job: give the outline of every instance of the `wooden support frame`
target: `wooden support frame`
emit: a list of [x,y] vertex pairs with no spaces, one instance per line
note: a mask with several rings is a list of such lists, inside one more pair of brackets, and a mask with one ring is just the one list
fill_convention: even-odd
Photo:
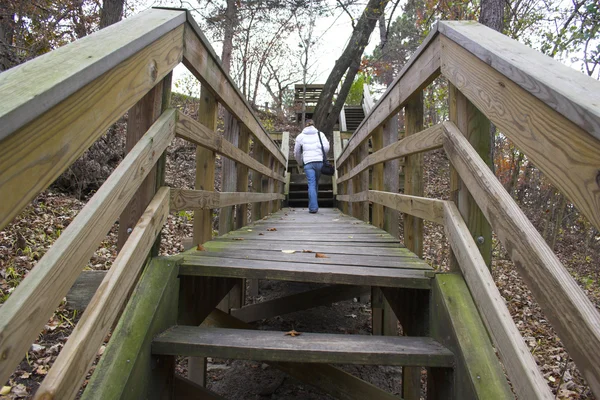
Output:
[[466,282],[473,298],[499,353],[511,382],[519,398],[544,399],[551,399],[553,396],[535,361],[511,317],[505,302],[495,284],[492,276],[475,244],[474,240],[459,211],[453,203],[447,202],[445,206],[445,231]]
[[[243,165],[237,165],[237,192],[248,192],[248,185],[249,179],[248,168]],[[236,207],[235,227],[238,229],[248,224],[248,207],[247,203],[242,203]],[[247,154],[249,153],[249,140],[250,142],[249,134],[246,128],[242,127],[240,130],[240,134],[238,147],[243,152]]]
[[[379,399],[384,400],[399,400],[397,397],[374,386],[346,372],[327,364],[303,363],[292,363],[270,362],[269,364],[285,372],[296,379],[314,386],[333,396],[338,399],[347,400]],[[209,315],[202,326],[208,326],[241,329],[250,329],[247,324],[219,310],[216,310]]]
[[247,154],[243,152],[235,145],[219,136],[215,131],[183,114],[179,112],[177,128],[177,136],[181,137],[191,142],[206,148],[244,165],[255,171],[272,178],[285,183],[285,178],[281,175],[275,172],[263,163],[254,159]]
[[[396,194],[399,192],[399,160],[395,159],[384,162],[384,188],[381,190]],[[398,114],[392,114],[392,116],[383,123],[383,146],[386,147],[395,143],[398,142]],[[384,224],[383,229],[395,237],[399,237],[399,214],[396,210],[386,207],[384,209]]]
[[[428,377],[428,392],[440,392],[437,386],[443,386],[446,390],[452,389],[453,394],[450,398],[459,399],[515,399],[507,382],[500,364],[494,352],[485,328],[462,277],[458,274],[436,274],[431,293],[430,335],[452,350],[456,358],[456,364],[453,371],[454,379],[449,379],[438,372],[430,373]],[[438,399],[449,398],[448,393],[439,393]]]
[[[222,159],[221,192],[231,192],[237,190],[237,167],[235,161],[228,158]],[[224,130],[223,141],[228,141],[239,154],[248,155],[238,148],[240,128],[238,122],[230,113],[226,112],[224,118],[225,126]],[[218,231],[220,236],[234,230],[234,210],[233,206],[225,206],[220,208],[219,215],[219,226]]]
[[[4,228],[39,192],[46,188],[116,121],[175,67],[181,60],[183,50],[182,43],[183,27],[181,25],[119,64],[119,65],[94,80],[43,114],[2,140],[0,148],[0,192],[6,194],[0,204],[0,229]],[[120,99],[119,103],[105,99]],[[56,115],[62,115],[60,119],[56,120]],[[14,71],[23,71],[19,67]],[[95,107],[86,107],[93,103]]]
[[[254,193],[262,193],[262,174],[258,171],[254,170],[252,176],[252,188]],[[253,145],[252,158],[258,162],[256,163],[262,163],[263,147],[258,141],[254,141]],[[263,217],[261,204],[253,204],[252,209],[252,222],[255,222],[259,220]]]
[[96,399],[137,398],[165,398],[160,396],[172,390],[168,382],[172,382],[174,371],[174,358],[170,360],[163,357],[156,357],[151,354],[150,345],[154,336],[176,323],[179,285],[177,258],[153,258],[146,268],[135,290],[136,295],[132,297],[111,337],[111,339],[82,396],[86,400]]
[[0,380],[6,381],[59,302],[66,294],[79,274],[81,268],[89,259],[116,219],[119,214],[136,191],[138,186],[174,137],[176,114],[174,110],[167,110],[119,165],[98,191],[66,229],[26,278],[15,290],[0,310],[0,354],[4,355],[0,367]]
[[[453,85],[449,83],[449,109],[450,119],[466,137],[469,142],[474,147],[481,158],[491,169],[493,160],[491,155],[492,141],[490,130],[490,121]],[[462,183],[453,166],[451,174],[452,199],[457,205],[472,235],[476,240],[477,245],[487,265],[491,270],[492,256],[492,233],[490,225],[467,189]]]
[[393,142],[382,149],[366,157],[348,173],[339,178],[337,182],[341,183],[356,176],[368,168],[376,165],[380,163],[395,160],[399,158],[416,154],[441,148],[443,144],[443,124],[438,124],[413,135],[405,137],[399,141]]
[[36,393],[39,398],[50,397],[65,399],[75,398],[85,375],[80,371],[88,371],[108,331],[114,323],[140,273],[149,253],[167,218],[169,207],[169,189],[165,187],[159,190],[133,230],[123,248],[119,253],[83,316],[76,326],[63,349]]
[[598,312],[531,223],[464,137],[452,122],[445,122],[446,136],[443,145],[449,158],[459,173],[463,181],[504,245],[518,270],[531,291],[590,386],[595,393],[600,393],[600,350],[600,316]]

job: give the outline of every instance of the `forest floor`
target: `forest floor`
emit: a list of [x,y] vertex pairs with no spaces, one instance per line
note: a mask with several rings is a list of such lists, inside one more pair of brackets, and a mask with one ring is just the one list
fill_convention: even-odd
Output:
[[[549,385],[558,399],[591,399],[595,398],[508,257],[501,244],[494,240],[493,276],[517,326],[524,338]],[[84,202],[51,189],[42,193],[10,224],[0,234],[0,303],[4,302],[15,288],[84,206]],[[330,398],[316,389],[298,382],[264,363],[212,359],[209,364],[209,388],[224,396],[233,399],[323,399]],[[0,384],[0,399],[30,398],[58,355],[80,315],[63,302],[59,307],[8,382]],[[262,321],[260,327],[265,329],[368,334],[370,330],[370,305],[350,300],[335,304]],[[599,252],[597,244],[583,255],[581,249],[581,238],[568,232],[562,232],[557,241],[555,252],[596,307],[600,308]],[[174,187],[191,188],[193,183],[194,149],[178,139],[169,148],[167,183]],[[191,237],[193,215],[185,212],[170,215],[163,231],[161,254],[177,254],[183,250],[183,239]],[[425,165],[426,196],[447,199],[448,177],[448,161],[440,151],[426,156]],[[444,270],[447,264],[448,245],[441,227],[426,222],[424,248],[425,258],[435,269]],[[401,382],[400,369],[392,367],[359,367],[343,367],[363,379],[393,393],[399,393]],[[99,270],[109,269],[116,256],[117,223],[115,225],[85,268]],[[261,283],[259,301],[304,289],[303,285],[265,281]],[[178,364],[180,371],[185,372],[185,359]],[[221,183],[215,182],[217,190]]]

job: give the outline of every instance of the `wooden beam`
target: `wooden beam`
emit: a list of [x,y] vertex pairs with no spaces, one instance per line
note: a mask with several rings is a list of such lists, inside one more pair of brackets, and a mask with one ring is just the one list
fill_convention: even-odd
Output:
[[600,141],[600,84],[597,80],[575,71],[566,65],[485,26],[471,21],[439,21],[439,31],[500,73],[504,75],[528,92],[553,109],[595,137]]
[[[0,99],[0,141],[58,104],[104,74],[110,71],[185,22],[185,13],[181,10],[147,10],[123,21],[89,35],[6,71],[0,75],[0,85],[2,92]],[[181,49],[183,37],[180,37],[181,42],[176,46]]]
[[[404,193],[408,195],[423,197],[424,193],[423,170],[423,154],[413,154],[405,157],[405,178]],[[405,131],[406,139],[423,130],[423,91],[411,97],[408,101],[405,107]],[[410,214],[404,216],[404,241],[407,248],[415,253],[418,257],[423,258],[423,219],[414,216]],[[420,393],[420,384],[418,389]],[[441,214],[443,216],[443,208]]]
[[[234,160],[228,158],[222,159],[221,178],[221,192],[231,192],[237,190],[237,177],[236,164]],[[239,153],[249,157],[246,153],[242,152],[238,147],[240,127],[237,120],[229,113],[225,111],[224,122],[224,128],[223,141],[229,142]],[[218,229],[219,235],[226,234],[234,229],[234,211],[233,206],[224,206],[219,210]]]
[[204,147],[228,158],[243,164],[252,169],[279,181],[285,182],[285,178],[279,174],[274,173],[271,169],[253,159],[248,154],[243,152],[230,142],[224,139],[214,131],[179,112],[177,128],[177,136],[181,137],[193,143]]
[[12,294],[0,310],[0,352],[3,356],[0,362],[0,381],[6,381],[29,347],[70,287],[95,250],[149,171],[174,137],[175,120],[176,114],[174,110],[167,110],[125,158],[82,210]]
[[513,320],[507,307],[482,256],[477,250],[476,244],[457,207],[448,201],[445,205],[445,231],[471,294],[499,353],[513,387],[519,398],[544,399],[551,399],[552,395],[547,384]]
[[[384,173],[383,169],[384,165],[379,163],[373,166],[372,171],[372,180],[371,178],[372,185],[371,189],[375,191],[384,191]],[[376,203],[372,207],[372,225],[382,229],[384,225],[383,205]],[[375,153],[383,148],[383,128],[377,128],[371,138],[373,153]]]
[[134,286],[151,249],[167,218],[169,210],[169,187],[163,187],[157,193],[141,217],[125,243],[81,319],[77,324],[36,394],[40,398],[51,397],[65,399],[75,398],[86,373],[91,366],[99,348],[123,307],[129,294]]
[[[238,165],[237,168],[237,179],[236,177],[237,186],[236,190],[239,192],[249,192],[248,184],[249,180],[248,168],[243,165]],[[236,207],[235,228],[238,229],[248,224],[248,207],[247,203],[243,203]],[[238,146],[241,151],[249,155],[249,134],[245,127],[240,128],[240,134]],[[221,198],[222,202],[225,198]]]
[[[452,394],[448,393],[436,397],[442,399],[448,398],[465,399],[514,399],[487,332],[462,277],[458,274],[437,274],[433,285],[431,297],[430,326],[430,335],[452,350],[456,357],[456,362],[453,372],[454,389]],[[428,377],[429,388],[434,389],[439,384],[432,377]],[[541,397],[527,397],[527,399],[537,399]]]
[[400,110],[414,93],[418,93],[436,78],[440,72],[440,42],[436,27],[430,33],[396,78],[368,116],[363,121],[353,135],[344,149],[339,159],[339,164],[342,165],[353,151],[369,137],[372,132]]
[[211,192],[199,190],[183,189],[172,189],[171,194],[171,210],[176,211],[196,209],[211,209],[242,204],[253,203],[285,199],[284,195],[276,193],[224,192]]
[[[492,144],[489,121],[454,85],[449,84],[450,121],[454,123],[488,166],[492,169],[493,163],[491,152]],[[487,265],[491,269],[492,257],[492,233],[490,225],[465,186],[460,182],[460,178],[452,166],[451,179],[452,199],[456,204],[469,228],[473,237],[477,239],[476,243]]]
[[255,304],[232,310],[230,315],[244,322],[248,323],[277,316],[321,306],[328,306],[335,302],[343,301],[370,292],[368,287],[341,285],[334,285],[285,296]]
[[[395,194],[399,192],[399,178],[400,166],[399,160],[395,159],[384,162],[384,186],[383,191],[393,193]],[[398,142],[398,115],[394,114],[387,120],[383,123],[383,144],[384,148],[394,143]],[[386,206],[384,209],[384,224],[383,229],[395,237],[399,237],[399,212]]]
[[193,381],[180,376],[176,374],[174,382],[174,399],[186,399],[209,400],[225,400],[227,399],[213,392],[198,384]]
[[[209,193],[214,192],[215,168],[216,158],[214,150],[209,149],[201,145],[197,145],[196,150],[196,164],[195,189]],[[217,125],[218,105],[216,99],[206,87],[201,86],[201,93],[198,114],[198,122],[208,130],[212,131],[216,130]],[[192,245],[202,244],[212,239],[212,211],[208,208],[201,207],[194,210],[193,230]],[[171,190],[171,209],[177,202],[172,199],[178,196],[176,190]]]
[[[136,143],[143,137],[146,132],[159,117],[163,111],[163,93],[165,85],[169,85],[168,91],[170,91],[171,80],[169,74],[166,79],[160,82],[153,88],[128,111],[127,128],[125,147],[125,154],[132,150]],[[118,251],[122,248],[146,208],[153,198],[157,190],[157,166],[155,165],[148,173],[144,181],[140,186],[119,217],[119,225],[117,247]]]
[[[444,211],[443,207],[445,202],[442,200],[433,199],[422,197],[376,191],[370,190],[367,194],[367,199],[374,203],[381,204],[388,208],[392,209],[440,224],[444,224]],[[364,194],[359,195],[364,196]]]
[[[253,171],[252,176],[252,189],[254,193],[262,193],[262,174],[258,171]],[[252,158],[258,163],[262,165],[263,148],[258,141],[253,141]],[[253,204],[251,213],[252,221],[253,222],[260,220],[263,216],[262,212],[262,208],[260,204]]]
[[516,145],[544,174],[590,221],[595,227],[600,229],[600,186],[598,182],[598,172],[600,168],[600,140],[574,124],[500,73],[451,40],[443,37],[443,64],[442,68],[444,75]]
[[[294,378],[318,388],[337,399],[346,400],[381,399],[379,400],[399,400],[397,397],[374,386],[348,373],[327,364],[305,363],[280,363],[270,362],[269,364],[285,372]],[[207,326],[242,329],[250,329],[250,326],[227,314],[216,309],[204,322],[202,326]]]
[[131,298],[117,326],[112,333],[111,338],[81,398],[85,400],[131,398],[139,399],[162,394],[168,387],[168,379],[173,377],[174,365],[152,356],[150,344],[153,337],[176,323],[179,282],[177,278],[177,258],[153,258],[145,269],[135,291],[136,295]]
[[185,47],[183,57],[183,63],[213,94],[226,109],[253,134],[260,143],[264,146],[268,153],[273,155],[280,164],[285,165],[285,158],[268,134],[265,129],[251,110],[243,95],[239,92],[231,79],[223,70],[220,62],[208,42],[201,33],[193,18],[189,18],[184,35]]
[[186,259],[180,270],[180,275],[191,276],[208,276],[234,278],[252,278],[337,284],[382,286],[387,287],[406,287],[420,289],[428,289],[430,284],[429,271],[366,267],[350,267],[322,264],[300,264],[286,263],[258,260],[245,260],[229,258],[220,258],[205,256],[194,256]]
[[453,354],[435,341],[426,337],[383,337],[358,335],[306,333],[293,337],[281,332],[272,331],[186,326],[174,326],[156,337],[152,345],[153,354],[172,355],[186,354],[212,356],[222,358],[264,360],[280,362],[309,362],[372,365],[405,365],[451,367],[453,363]]
[[464,182],[507,250],[517,269],[536,299],[548,319],[559,336],[584,377],[594,392],[600,394],[600,314],[558,259],[535,228],[463,136],[451,122],[444,122],[447,135],[443,144],[449,158],[459,173]]
[[[183,25],[168,33],[70,96],[2,141],[0,147],[0,192],[4,194],[0,207],[0,229],[4,228],[38,193],[47,187],[105,132],[107,128],[115,122],[181,61]],[[2,98],[11,98],[13,94],[3,92]]]
[[66,297],[69,308],[83,312],[88,305],[93,296],[103,280],[108,271],[104,270],[83,270],[69,291]]
[[406,137],[389,145],[382,149],[366,157],[355,167],[348,173],[339,178],[337,182],[341,183],[352,178],[368,168],[383,162],[394,160],[399,158],[437,149],[442,147],[443,139],[443,128],[442,124],[437,124],[418,133]]

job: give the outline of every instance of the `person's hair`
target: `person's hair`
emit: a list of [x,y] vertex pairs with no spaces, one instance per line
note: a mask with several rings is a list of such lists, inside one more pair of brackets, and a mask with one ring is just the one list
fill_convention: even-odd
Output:
[[312,119],[308,119],[305,121],[305,125],[308,126],[314,126],[314,121]]

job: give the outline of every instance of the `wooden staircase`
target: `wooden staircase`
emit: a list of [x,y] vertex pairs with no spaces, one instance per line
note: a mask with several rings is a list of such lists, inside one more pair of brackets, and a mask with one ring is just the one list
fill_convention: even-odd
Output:
[[[287,195],[287,205],[290,207],[308,208],[308,186],[305,174],[300,170],[296,161],[290,159],[288,162],[288,173],[291,174],[289,187],[289,191]],[[331,177],[323,175],[319,179],[318,198],[319,207],[330,208],[334,206],[333,182]]]
[[354,132],[361,124],[365,117],[365,113],[362,106],[346,106],[344,107],[346,123],[346,128],[348,132]]

